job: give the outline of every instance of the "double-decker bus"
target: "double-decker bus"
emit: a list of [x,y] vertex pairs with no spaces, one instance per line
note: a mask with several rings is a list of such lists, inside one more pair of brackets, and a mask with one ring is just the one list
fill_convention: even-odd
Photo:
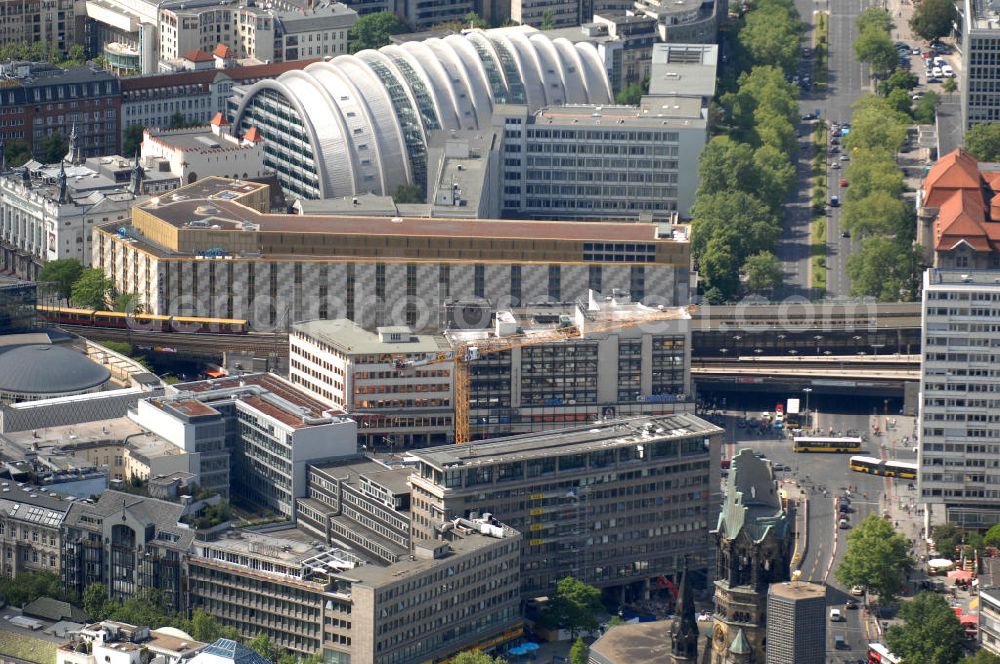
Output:
[[793,451],[798,452],[843,453],[850,453],[855,454],[861,450],[862,439],[859,437],[795,437],[793,440]]
[[877,458],[865,456],[852,456],[849,460],[849,467],[852,471],[893,478],[906,479],[916,479],[918,467],[916,463],[897,461],[885,461]]

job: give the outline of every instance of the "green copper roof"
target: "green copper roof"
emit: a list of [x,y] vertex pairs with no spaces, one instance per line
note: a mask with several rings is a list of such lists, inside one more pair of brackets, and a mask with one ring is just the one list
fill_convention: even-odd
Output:
[[743,655],[751,654],[751,647],[742,629],[740,628],[729,649],[730,654]]
[[783,537],[788,527],[787,515],[782,507],[775,480],[769,462],[756,458],[751,449],[742,449],[731,461],[730,473],[727,482],[725,503],[719,516],[718,529],[727,539],[734,540],[743,529],[754,542],[761,542],[773,528],[779,537]]

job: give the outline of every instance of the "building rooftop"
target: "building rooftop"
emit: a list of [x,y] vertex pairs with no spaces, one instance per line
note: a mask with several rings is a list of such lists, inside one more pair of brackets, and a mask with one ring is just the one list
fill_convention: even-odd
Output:
[[362,456],[356,456],[323,463],[311,464],[314,469],[331,477],[343,479],[356,486],[359,484],[358,480],[363,477],[397,495],[409,493],[410,489],[408,482],[413,469],[403,467],[399,468],[391,468],[376,460]]
[[981,290],[985,288],[994,289],[1000,289],[1000,274],[995,270],[953,269],[930,268],[925,273],[924,284],[925,288],[946,287],[950,290]]
[[246,81],[277,77],[284,72],[304,68],[308,65],[322,60],[322,57],[285,62],[218,69],[211,69],[149,75],[126,78],[121,80],[121,91],[126,93],[195,84],[209,84],[219,77],[239,81]]
[[271,11],[276,21],[280,23],[286,34],[295,34],[330,29],[349,28],[357,21],[358,15],[356,11],[339,2],[319,2],[306,12],[291,10]]
[[428,137],[429,164],[428,203],[433,207],[427,216],[476,216],[488,171],[490,155],[499,149],[500,135],[497,130],[486,129],[473,131],[432,131]]
[[799,581],[794,581],[790,582],[776,583],[770,585],[768,590],[769,594],[791,600],[816,599],[825,599],[827,590],[826,586],[822,584]]
[[96,503],[74,502],[67,513],[65,522],[68,526],[84,530],[100,530],[104,518],[127,514],[141,523],[156,530],[153,537],[159,545],[186,552],[194,538],[194,531],[179,522],[184,513],[184,507],[178,504],[151,498],[138,496],[113,490],[102,492]]
[[38,488],[14,482],[3,481],[0,485],[0,512],[8,517],[49,527],[58,527],[62,522],[74,499]]
[[421,461],[439,469],[489,465],[513,461],[576,454],[622,446],[639,444],[646,445],[663,440],[677,440],[699,436],[709,436],[722,432],[720,428],[688,413],[679,413],[670,415],[627,418],[593,423],[587,425],[475,442],[459,447],[454,445],[415,450],[410,453]]
[[437,336],[412,334],[408,327],[399,341],[390,341],[389,337],[367,331],[359,325],[348,319],[319,319],[296,323],[291,327],[294,331],[326,344],[347,355],[434,353],[449,348],[443,339]]
[[217,177],[209,177],[135,207],[176,228],[192,228],[189,224],[196,219],[203,219],[204,227],[219,226],[214,231],[244,232],[249,228],[261,233],[322,233],[329,235],[390,236],[502,239],[569,240],[658,241],[658,228],[655,224],[633,223],[481,220],[471,223],[461,219],[403,218],[266,214],[239,203],[237,199],[256,192],[266,185]]
[[[29,451],[41,453],[61,453],[70,454],[93,447],[121,444],[126,437],[135,436],[143,433],[144,429],[125,417],[15,432],[4,433],[0,438],[4,438],[12,443],[21,451]],[[4,451],[9,454],[12,450],[8,445]]]
[[[30,87],[65,84],[73,84],[97,82],[116,82],[117,78],[109,72],[94,66],[87,65],[65,68],[46,63],[15,62],[3,65],[0,70],[9,79],[17,80],[23,87]],[[105,94],[111,95],[113,91],[109,90]]]
[[39,344],[6,347],[0,351],[0,392],[35,395],[78,392],[95,388],[109,381],[111,376],[110,371],[105,367],[92,361],[84,354],[63,346]]
[[230,639],[221,638],[205,648],[190,660],[190,664],[271,664],[269,660],[250,648]]
[[[65,170],[68,197],[75,203],[89,207],[95,206],[105,199],[115,202],[130,202],[134,198],[131,193],[131,180],[134,162],[119,155],[109,155],[101,157],[90,157],[81,164],[43,164],[32,159],[24,165],[30,174],[30,191],[49,201],[56,201],[59,196],[59,180],[61,168]],[[160,171],[155,162],[144,164],[143,187],[179,184],[178,178],[171,173]],[[5,186],[21,190],[25,186],[21,171],[12,170],[4,174]]]
[[688,96],[704,98],[712,98],[715,94],[718,57],[718,46],[714,44],[684,44],[658,43],[653,45],[649,90],[650,96]]
[[[671,661],[672,641],[670,636],[671,620],[660,620],[633,624],[619,625],[605,632],[590,648],[590,661],[596,664],[664,664]],[[699,633],[704,634],[711,634],[713,623],[709,621],[699,622]],[[704,643],[704,639],[699,639],[699,647]]]
[[783,537],[788,524],[787,514],[781,504],[772,468],[770,462],[756,457],[751,449],[742,449],[732,458],[730,472],[726,481],[725,500],[718,522],[718,529],[729,540],[735,540],[741,531],[745,531],[752,541],[758,542],[763,540],[772,529],[779,533],[779,537]]
[[166,147],[185,152],[205,153],[214,152],[221,149],[240,150],[247,149],[240,144],[239,140],[226,134],[221,136],[214,133],[210,124],[195,127],[176,129],[146,129],[147,140],[152,140],[160,143]]
[[969,17],[972,28],[978,31],[1000,31],[1000,13],[995,3],[990,0],[968,0],[971,7],[971,14]]

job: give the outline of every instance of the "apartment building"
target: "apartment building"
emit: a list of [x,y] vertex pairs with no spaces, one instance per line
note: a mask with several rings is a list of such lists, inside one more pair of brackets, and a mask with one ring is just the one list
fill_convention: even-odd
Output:
[[131,206],[155,194],[175,188],[181,181],[170,173],[161,172],[156,161],[150,160],[148,169],[120,156],[110,155],[54,164],[43,164],[33,160],[18,169],[0,173],[0,268],[24,279],[34,279],[46,261],[71,258],[89,267],[92,254],[92,231],[95,225],[120,223],[129,220]]
[[1,0],[0,5],[0,45],[19,43],[25,44],[42,43],[52,44],[63,53],[68,53],[70,47],[82,41],[84,16],[79,10],[78,3],[73,0]]
[[1000,56],[1000,15],[995,4],[987,0],[964,0],[955,4],[959,14],[955,24],[955,42],[959,50],[961,61],[958,81],[962,112],[962,132],[977,124],[1000,122],[1000,90],[997,86],[995,73]]
[[265,633],[278,645],[303,654],[323,653],[325,661],[340,664],[400,664],[417,661],[440,661],[465,649],[492,647],[521,635],[518,583],[520,534],[497,522],[463,520],[444,524],[433,540],[414,542],[411,556],[390,565],[371,562],[347,550],[307,540],[299,531],[287,529],[267,534],[231,531],[212,541],[196,541],[188,561],[191,607],[204,609],[248,638]]
[[983,529],[1000,521],[1000,478],[996,440],[1000,433],[1000,399],[996,398],[998,372],[996,366],[1000,359],[1000,327],[996,323],[1000,308],[1000,271],[930,269],[923,274],[921,387],[919,419],[918,488],[921,501],[926,504],[925,523],[929,526],[932,512],[942,510],[948,522],[961,527]]
[[316,460],[356,454],[356,424],[326,404],[316,401],[279,377],[269,374],[251,374],[233,378],[223,378],[173,385],[166,396],[140,401],[132,417],[137,423],[188,451],[201,454],[201,486],[228,496],[231,492],[289,518],[294,517],[295,499],[306,496],[306,464]]
[[[644,299],[667,307],[689,302],[689,242],[672,228],[650,223],[590,223],[431,219],[269,214],[269,187],[265,184],[211,177],[134,208],[132,222],[96,230],[94,261],[122,290],[139,294],[149,312],[248,319],[256,329],[286,328],[293,320],[346,317],[369,329],[381,326],[406,325],[419,332],[436,324],[431,317],[445,301],[476,298],[490,302],[572,301],[586,296],[591,270],[601,268],[603,288],[629,290],[630,284],[642,282]],[[206,250],[222,258],[204,259]]]
[[716,42],[721,21],[728,15],[728,0],[635,0],[633,8],[636,13],[656,18],[659,41],[669,43],[704,43],[711,44]]
[[620,589],[626,599],[641,597],[649,590],[651,580],[661,576],[676,577],[686,556],[693,569],[708,571],[711,548],[707,530],[717,517],[716,502],[710,498],[719,481],[716,460],[720,457],[721,429],[687,413],[674,415],[611,420],[577,427],[410,452],[419,462],[412,476],[411,517],[414,537],[433,537],[437,523],[455,517],[471,517],[488,512],[500,517],[524,534],[520,590],[525,599],[550,593],[559,579],[569,575],[598,587]]
[[47,491],[5,481],[0,484],[0,550],[2,554],[2,568],[4,577],[15,578],[20,574],[36,572],[60,573],[61,539],[60,529],[72,503],[69,499]]
[[979,593],[980,603],[978,615],[978,630],[977,639],[981,648],[995,655],[1000,655],[1000,584],[1000,566],[994,564],[994,559],[988,558],[983,561],[983,568],[979,576]]
[[78,136],[78,148],[83,158],[119,153],[121,95],[118,79],[110,73],[87,66],[63,68],[47,63],[9,63],[0,66],[0,70],[7,80],[0,92],[0,140],[20,139],[26,142],[36,159],[43,158],[45,138],[54,132],[66,138],[75,132]]
[[144,591],[154,590],[161,594],[166,610],[179,611],[185,607],[185,569],[184,558],[189,552],[195,532],[180,521],[186,510],[178,504],[116,491],[104,491],[95,503],[75,502],[70,505],[62,525],[62,579],[67,589],[82,596],[84,589],[96,582],[106,584],[110,599],[123,601]]
[[550,39],[562,38],[574,43],[587,42],[595,47],[604,65],[613,91],[617,93],[628,84],[640,82],[649,77],[652,50],[657,39],[656,20],[644,15],[635,15],[629,11],[609,9],[586,16],[583,21],[575,22],[569,27],[557,28],[543,31]]

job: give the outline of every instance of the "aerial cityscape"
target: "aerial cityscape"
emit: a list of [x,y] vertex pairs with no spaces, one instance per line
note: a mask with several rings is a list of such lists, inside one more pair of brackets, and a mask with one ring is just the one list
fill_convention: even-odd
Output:
[[0,0],[0,663],[32,664],[1000,664],[1000,397],[1000,240],[1000,2],[993,0],[325,0]]

